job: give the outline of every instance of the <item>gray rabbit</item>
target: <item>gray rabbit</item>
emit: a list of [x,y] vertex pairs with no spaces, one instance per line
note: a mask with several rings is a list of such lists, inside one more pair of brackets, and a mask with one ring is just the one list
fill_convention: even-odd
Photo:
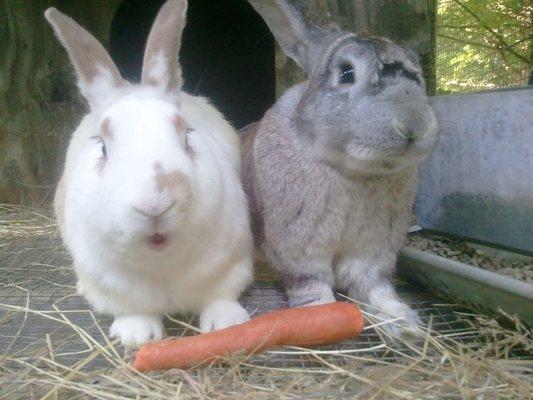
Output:
[[405,237],[417,184],[417,168],[437,144],[436,118],[427,101],[422,73],[415,54],[383,38],[356,35],[333,26],[325,28],[308,25],[293,5],[281,0],[248,0],[266,22],[284,52],[308,73],[308,80],[289,89],[260,121],[243,128],[244,185],[250,202],[256,238],[270,263],[282,275],[291,307],[334,302],[333,289],[339,289],[366,305],[370,311],[387,320],[399,319],[386,327],[393,333],[399,333],[398,327],[417,331],[418,317],[414,311],[399,299],[391,282],[397,256]]

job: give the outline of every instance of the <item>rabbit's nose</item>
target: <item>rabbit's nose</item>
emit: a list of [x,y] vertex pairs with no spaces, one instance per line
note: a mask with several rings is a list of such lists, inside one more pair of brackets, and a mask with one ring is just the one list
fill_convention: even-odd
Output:
[[396,115],[392,116],[391,123],[394,132],[400,136],[410,144],[423,139],[430,134],[435,128],[435,119],[431,110],[428,105],[422,104],[415,102],[408,102],[401,105],[397,110]]
[[174,206],[176,202],[174,201],[172,202],[161,205],[155,204],[157,205],[132,205],[131,207],[138,213],[148,217],[156,219],[162,216],[170,210]]
[[[407,140],[408,144],[410,144],[416,141],[425,137],[428,133],[428,129],[422,126],[423,124],[403,124],[398,121],[393,121],[393,124],[392,124],[394,132],[403,138]],[[421,125],[419,126],[415,128],[417,125]]]
[[408,128],[406,128],[400,125],[394,124],[393,127],[395,133],[396,133],[404,139],[406,140],[406,145],[410,145],[419,139],[424,136],[419,134],[413,130]]
[[409,128],[403,126],[399,124],[394,124],[394,129],[397,134],[411,142],[415,141],[421,135],[419,135],[413,130]]

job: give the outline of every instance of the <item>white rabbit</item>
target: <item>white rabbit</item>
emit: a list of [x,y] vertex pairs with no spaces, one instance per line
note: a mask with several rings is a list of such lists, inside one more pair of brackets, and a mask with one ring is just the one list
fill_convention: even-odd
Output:
[[[323,28],[306,24],[292,4],[283,0],[248,0],[265,20],[284,52],[295,60],[308,74],[308,80],[289,89],[265,115],[262,120],[244,130],[243,146],[244,182],[252,211],[256,237],[271,264],[282,274],[291,306],[327,303],[335,300],[332,289],[345,290],[350,296],[369,306],[371,311],[387,319],[398,318],[397,324],[416,332],[418,319],[415,312],[399,299],[391,283],[397,254],[407,233],[408,218],[416,189],[418,164],[430,153],[437,143],[436,119],[427,101],[421,70],[415,55],[386,39],[358,36],[335,27]],[[386,327],[398,334],[395,324]]]
[[248,314],[236,300],[252,279],[252,243],[246,199],[240,183],[240,154],[238,137],[232,127],[205,99],[180,92],[182,84],[178,55],[187,6],[186,0],[169,0],[162,6],[147,40],[141,83],[135,86],[123,80],[109,55],[93,36],[71,19],[52,7],[44,13],[68,53],[77,75],[80,91],[89,103],[90,110],[72,136],[67,153],[65,169],[56,193],[55,210],[63,239],[74,259],[79,291],[98,312],[112,314],[115,318],[109,333],[126,345],[137,345],[163,336],[162,318],[166,313],[185,312],[200,313],[200,326],[203,332],[218,329],[249,320]]

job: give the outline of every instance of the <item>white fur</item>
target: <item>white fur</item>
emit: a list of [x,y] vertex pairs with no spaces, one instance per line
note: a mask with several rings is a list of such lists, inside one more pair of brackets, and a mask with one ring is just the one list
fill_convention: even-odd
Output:
[[159,52],[154,58],[152,62],[149,67],[148,74],[149,78],[155,81],[163,81],[169,72],[167,67],[168,65],[168,61],[163,53],[164,52]]
[[[99,68],[96,76],[89,79],[77,72],[84,95],[98,96],[99,101],[91,103],[91,110],[73,134],[68,148],[64,173],[56,191],[55,210],[64,241],[73,257],[78,280],[77,288],[96,311],[116,316],[110,332],[128,346],[163,336],[162,316],[178,312],[202,313],[203,329],[216,329],[245,321],[249,315],[236,301],[252,279],[252,243],[246,199],[240,182],[240,149],[237,134],[221,114],[204,99],[178,92],[170,93],[162,82],[135,86],[120,81],[114,86],[106,68]],[[59,37],[64,29],[83,29],[54,10],[52,15]],[[173,0],[166,3],[160,13],[172,12],[175,18],[184,18],[186,5]],[[156,56],[154,73],[181,73],[165,69],[162,53]],[[66,35],[70,40],[62,42],[74,59],[77,35]],[[150,239],[156,233],[167,237],[167,246],[156,248]],[[102,138],[105,142],[108,157],[103,157]],[[149,76],[163,81],[167,76]],[[103,49],[93,54],[107,55]],[[154,26],[154,29],[165,30],[165,26]],[[170,177],[174,186],[166,186]],[[93,39],[92,46],[101,46]]]
[[163,336],[164,328],[160,316],[133,315],[128,316],[117,317],[110,328],[110,336],[120,338],[122,344],[126,346],[134,346],[150,340],[160,340]]
[[249,320],[248,312],[238,303],[234,301],[217,300],[207,306],[202,313],[200,317],[200,329],[204,332],[209,332],[209,331],[222,329],[232,325],[244,323]]
[[99,74],[95,76],[95,78],[89,82],[82,79],[78,79],[78,86],[81,92],[88,100],[91,107],[103,106],[104,105],[112,100],[109,96],[109,94],[119,92],[114,90],[113,79],[113,75],[104,65],[98,64],[97,67]]
[[[58,191],[58,202],[64,195],[64,210],[58,209],[56,213],[64,215],[63,238],[75,260],[75,268],[85,297],[97,311],[117,316],[158,315],[183,311],[200,312],[212,302],[212,293],[216,292],[217,299],[234,302],[252,279],[251,242],[245,198],[239,183],[239,150],[237,137],[227,122],[204,99],[182,94],[180,107],[157,97],[154,89],[136,88],[109,109],[88,114],[73,135],[68,151],[64,177],[64,194]],[[167,228],[171,242],[167,249],[154,251],[143,242],[151,230],[148,224],[129,205],[160,200],[153,184],[153,163],[159,160],[165,168],[179,170],[189,176],[193,187],[193,202],[186,214],[176,210],[170,215]],[[174,112],[180,113],[194,131],[189,134],[189,144],[195,153],[192,163],[185,154],[175,153],[178,137],[165,117]],[[90,138],[99,130],[99,121],[108,117],[114,132],[108,146],[108,163],[100,176],[97,167],[100,145]],[[156,338],[152,323],[130,334],[124,332],[131,323],[116,323],[112,333],[120,337],[124,343],[141,343],[148,337]],[[212,326],[227,326],[228,321],[243,322],[243,312],[235,316],[218,312],[210,317]],[[136,325],[140,325],[143,317],[136,317]]]

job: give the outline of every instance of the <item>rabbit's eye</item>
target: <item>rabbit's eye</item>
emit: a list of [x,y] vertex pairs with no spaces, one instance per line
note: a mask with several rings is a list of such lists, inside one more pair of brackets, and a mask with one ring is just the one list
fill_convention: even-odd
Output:
[[185,142],[185,147],[188,152],[191,152],[191,148],[189,144],[189,134],[193,132],[194,130],[194,129],[189,127],[186,129]]
[[341,64],[340,69],[339,84],[351,84],[355,83],[354,69],[352,65],[348,64]]
[[105,160],[106,158],[107,160],[107,152],[106,148],[105,143],[102,137],[98,135],[94,136],[91,137],[91,138],[101,145],[101,151],[102,155],[101,159]]

